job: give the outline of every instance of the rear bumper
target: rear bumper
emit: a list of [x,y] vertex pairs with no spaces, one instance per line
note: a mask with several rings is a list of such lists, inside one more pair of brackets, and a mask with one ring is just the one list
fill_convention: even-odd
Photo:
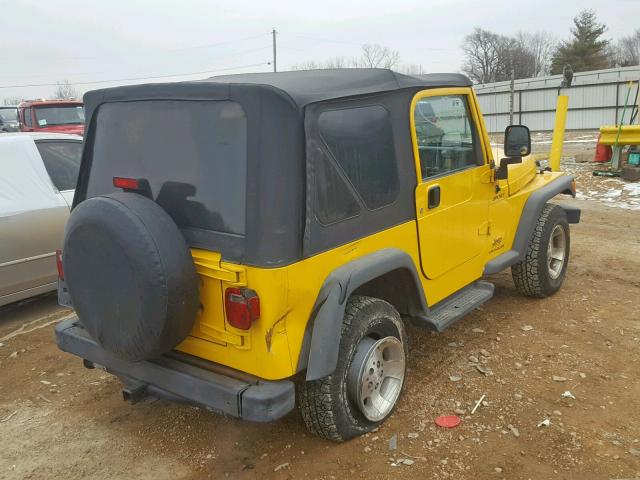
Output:
[[263,422],[275,420],[283,416],[293,409],[295,400],[294,386],[292,381],[247,381],[234,378],[191,365],[169,357],[162,357],[152,361],[132,362],[121,359],[103,349],[90,337],[85,329],[74,318],[60,323],[56,328],[56,342],[60,349],[102,366],[109,372],[121,378],[126,385],[125,392],[133,399],[149,395],[195,404],[240,418],[253,421]]

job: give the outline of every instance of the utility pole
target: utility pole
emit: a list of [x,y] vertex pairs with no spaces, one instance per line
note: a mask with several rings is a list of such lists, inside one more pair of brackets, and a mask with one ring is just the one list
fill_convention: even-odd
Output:
[[272,30],[273,56],[273,72],[277,72],[277,64],[276,45],[276,35],[277,33],[274,27]]

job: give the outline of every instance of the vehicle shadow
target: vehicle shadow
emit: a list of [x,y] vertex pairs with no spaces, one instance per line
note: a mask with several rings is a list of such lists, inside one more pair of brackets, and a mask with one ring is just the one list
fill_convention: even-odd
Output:
[[71,311],[58,305],[56,292],[50,292],[41,295],[13,303],[0,307],[0,338],[12,330],[27,322],[34,322],[39,320],[52,319],[58,316]]

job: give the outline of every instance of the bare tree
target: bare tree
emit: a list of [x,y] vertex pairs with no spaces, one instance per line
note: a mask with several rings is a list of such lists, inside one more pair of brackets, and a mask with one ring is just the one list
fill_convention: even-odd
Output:
[[79,95],[78,91],[70,84],[68,80],[61,81],[57,82],[57,87],[53,94],[53,98],[58,99],[78,99]]
[[291,70],[314,70],[323,68],[320,63],[313,61],[306,61],[291,65]]
[[354,66],[362,68],[383,68],[390,69],[396,66],[400,60],[400,55],[398,51],[376,44],[366,44],[362,46],[362,53],[360,57],[354,59],[353,62]]
[[327,69],[334,68],[347,68],[351,67],[360,68],[385,68],[389,69],[393,68],[399,64],[400,58],[399,52],[386,47],[375,44],[366,44],[362,46],[362,52],[359,57],[355,57],[349,60],[344,57],[335,57],[322,61],[311,60],[292,65],[291,70],[298,70]]
[[613,67],[619,66],[620,67],[633,66],[640,65],[640,28],[629,35],[621,38],[613,45],[611,47],[608,53],[608,57],[612,58],[611,65]]
[[520,33],[517,38],[503,36],[477,27],[473,32],[465,37],[462,46],[465,57],[465,62],[461,68],[474,82],[485,83],[509,80],[513,74],[515,79],[533,77],[545,74],[548,70],[554,46],[553,40],[542,32],[531,34]]
[[461,69],[475,82],[480,83],[487,83],[501,80],[501,70],[503,70],[503,60],[501,56],[503,37],[492,32],[478,28],[475,28],[473,32],[465,37],[462,45],[462,49],[465,55],[465,61]]
[[22,102],[23,100],[22,98],[17,96],[12,96],[14,97],[5,97],[3,101],[4,105],[7,106],[15,106]]
[[542,31],[538,31],[533,33],[523,32],[519,32],[516,38],[520,44],[529,54],[533,62],[532,67],[532,76],[541,76],[550,74],[551,60],[556,47],[556,40],[549,33]]
[[323,67],[324,68],[347,68],[349,63],[347,59],[344,57],[332,57],[334,58],[330,58],[324,62]]
[[406,64],[398,67],[397,71],[410,75],[420,75],[424,73],[424,71],[422,65],[418,64]]
[[349,66],[349,62],[346,58],[342,57],[334,57],[323,61],[305,61],[291,66],[291,70],[304,70],[327,69],[346,68]]

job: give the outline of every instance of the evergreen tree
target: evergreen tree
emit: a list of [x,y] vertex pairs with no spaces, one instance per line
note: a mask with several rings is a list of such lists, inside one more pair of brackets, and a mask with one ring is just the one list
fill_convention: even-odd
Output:
[[607,58],[607,52],[609,40],[602,38],[607,29],[606,25],[598,23],[595,11],[589,9],[581,10],[573,20],[574,26],[571,30],[572,38],[561,42],[555,52],[552,61],[552,74],[561,74],[566,64],[570,64],[574,72],[586,71],[607,68],[610,63]]

